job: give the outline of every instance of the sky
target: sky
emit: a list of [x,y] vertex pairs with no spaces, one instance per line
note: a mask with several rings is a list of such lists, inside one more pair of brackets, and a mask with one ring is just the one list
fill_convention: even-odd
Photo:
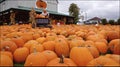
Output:
[[89,19],[94,17],[105,18],[108,20],[112,19],[116,20],[120,17],[119,13],[120,15],[120,1],[118,0],[59,0],[58,7],[58,12],[63,13],[69,15],[69,12],[68,12],[70,4],[73,3],[77,4],[77,5],[80,9],[80,11],[81,15],[85,16],[85,19]]

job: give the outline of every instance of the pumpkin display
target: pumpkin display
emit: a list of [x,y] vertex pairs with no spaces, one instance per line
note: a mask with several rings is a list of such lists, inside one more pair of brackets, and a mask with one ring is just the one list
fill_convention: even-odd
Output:
[[45,50],[49,50],[54,51],[55,49],[55,44],[57,44],[53,41],[49,41],[45,42],[42,44]]
[[[40,27],[32,28],[31,22],[30,24],[12,25],[1,25],[0,28],[0,66],[23,66],[120,66],[120,37],[119,32],[120,34],[120,28],[119,30],[120,25],[102,25],[100,24],[99,26],[91,25],[77,25],[73,24],[67,25],[52,25],[51,24],[52,28],[46,27],[48,28],[42,27]],[[40,15],[38,13],[38,19]]]
[[[57,38],[55,41],[56,45],[55,43],[55,51],[58,56],[61,56],[62,54],[66,57],[70,56],[69,55],[69,48],[68,44],[65,40],[61,38]],[[63,49],[64,49],[64,50],[63,51]]]
[[2,50],[9,51],[13,53],[14,53],[14,52],[17,48],[16,44],[12,41],[2,41],[0,44],[1,44],[0,48],[1,52]]
[[86,66],[88,62],[89,62],[94,59],[93,58],[93,57],[89,50],[85,47],[73,47],[70,52],[70,58],[79,66]]
[[29,54],[29,52],[28,48],[24,47],[16,49],[13,55],[14,57],[14,61],[18,63],[20,63],[24,62]]
[[2,55],[1,53],[0,58],[0,66],[13,66],[13,62],[11,58],[9,56],[5,55]]
[[25,62],[24,66],[45,66],[48,62],[47,58],[41,53],[39,52],[35,52],[30,54],[29,54]]
[[62,57],[60,58],[56,58],[47,63],[46,67],[47,66],[77,66],[71,59]]
[[90,61],[87,65],[88,66],[119,66],[119,64],[113,60],[109,58],[102,56],[99,57]]
[[57,56],[55,52],[48,50],[46,50],[41,53],[46,57],[48,61],[50,61],[56,58],[57,58]]

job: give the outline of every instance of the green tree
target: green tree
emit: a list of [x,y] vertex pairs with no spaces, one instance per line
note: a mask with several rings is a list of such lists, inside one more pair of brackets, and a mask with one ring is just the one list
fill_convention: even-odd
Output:
[[120,17],[117,21],[117,24],[120,25]]
[[69,11],[69,15],[74,17],[74,23],[76,23],[79,19],[79,12],[80,8],[76,5],[78,4],[71,3],[73,4],[70,4]]
[[103,25],[106,25],[107,24],[107,20],[105,18],[101,20]]
[[115,21],[113,20],[109,20],[109,24],[114,25],[115,23]]

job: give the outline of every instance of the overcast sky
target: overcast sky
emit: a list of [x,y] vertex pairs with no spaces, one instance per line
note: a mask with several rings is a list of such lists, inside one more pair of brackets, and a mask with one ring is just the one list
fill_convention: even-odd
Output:
[[110,19],[114,19],[115,20],[119,18],[120,17],[119,13],[120,15],[120,6],[119,8],[120,4],[120,1],[118,0],[97,0],[99,1],[94,0],[90,1],[92,0],[59,0],[58,9],[58,10],[60,13],[69,14],[68,11],[70,4],[73,3],[77,4],[77,5],[80,9],[80,11],[83,11],[82,15],[86,16],[85,13],[87,14],[87,19],[89,19],[97,16],[98,17],[103,18],[107,18],[109,20]]

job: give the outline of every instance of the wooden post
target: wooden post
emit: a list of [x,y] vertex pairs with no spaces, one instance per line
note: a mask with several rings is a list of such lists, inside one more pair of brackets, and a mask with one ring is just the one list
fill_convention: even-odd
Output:
[[14,25],[15,23],[15,13],[13,11],[10,16],[11,23],[10,21],[10,23]]

